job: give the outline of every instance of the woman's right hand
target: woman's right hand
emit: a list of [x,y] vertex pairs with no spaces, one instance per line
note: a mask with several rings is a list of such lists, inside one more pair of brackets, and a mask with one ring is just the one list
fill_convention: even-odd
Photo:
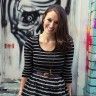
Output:
[[19,96],[23,96],[20,94],[16,95]]
[[22,96],[22,92],[20,91],[19,91],[17,96]]

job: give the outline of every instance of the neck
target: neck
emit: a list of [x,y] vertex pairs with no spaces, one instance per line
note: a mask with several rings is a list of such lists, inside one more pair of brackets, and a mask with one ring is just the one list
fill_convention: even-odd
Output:
[[55,35],[53,34],[46,34],[44,31],[41,35],[41,38],[47,41],[54,41],[55,39]]

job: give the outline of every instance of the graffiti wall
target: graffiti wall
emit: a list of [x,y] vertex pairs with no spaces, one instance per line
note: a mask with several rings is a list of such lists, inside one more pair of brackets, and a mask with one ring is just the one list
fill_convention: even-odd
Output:
[[63,2],[60,0],[26,0],[0,0],[0,14],[1,12],[0,21],[0,96],[10,96],[14,94],[14,96],[16,96],[16,95],[18,91],[19,80],[23,69],[24,63],[24,52],[23,47],[25,43],[25,40],[31,36],[32,35],[36,35],[40,33],[40,25],[43,12],[47,9],[49,5],[56,4],[58,4],[64,7],[68,15],[69,15],[70,11],[71,0],[64,0]]
[[88,9],[88,19],[87,34],[87,44],[86,49],[87,53],[86,58],[86,87],[85,85],[86,91],[86,95],[91,96],[95,96],[96,94],[96,74],[95,76],[96,72],[96,0],[89,0]]
[[18,0],[0,0],[0,14],[1,12],[0,19],[0,96],[16,96],[17,92],[18,92],[20,77],[23,69],[24,63],[24,52],[23,47],[25,43],[25,40],[31,36],[32,35],[36,35],[40,33],[40,25],[43,12],[47,9],[49,5],[55,4],[59,4],[64,7],[67,13],[68,18],[69,30],[69,34],[73,37],[75,48],[74,52],[74,56],[72,68],[72,72],[73,82],[72,84],[73,90],[72,89],[73,96],[95,96],[96,94],[96,47],[96,33],[96,9],[95,4],[96,6],[96,0],[45,0]]

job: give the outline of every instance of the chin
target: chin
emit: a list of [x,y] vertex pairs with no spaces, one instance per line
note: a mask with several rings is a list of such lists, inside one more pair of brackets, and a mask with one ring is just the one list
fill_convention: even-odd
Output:
[[53,31],[49,32],[46,33],[50,34],[55,34],[55,32],[51,32]]
[[46,32],[51,33],[55,33],[55,31],[53,30],[49,30]]

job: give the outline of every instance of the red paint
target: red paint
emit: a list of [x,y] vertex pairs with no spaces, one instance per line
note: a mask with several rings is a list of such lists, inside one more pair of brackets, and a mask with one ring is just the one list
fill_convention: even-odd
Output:
[[92,45],[91,46],[92,42],[92,36],[90,35],[91,29],[89,28],[87,28],[87,32],[86,36],[87,34],[86,43],[86,70],[88,73],[89,67],[89,63],[88,58],[90,49]]
[[4,46],[4,48],[10,48],[8,49],[13,48],[14,48],[14,43],[6,43]]

